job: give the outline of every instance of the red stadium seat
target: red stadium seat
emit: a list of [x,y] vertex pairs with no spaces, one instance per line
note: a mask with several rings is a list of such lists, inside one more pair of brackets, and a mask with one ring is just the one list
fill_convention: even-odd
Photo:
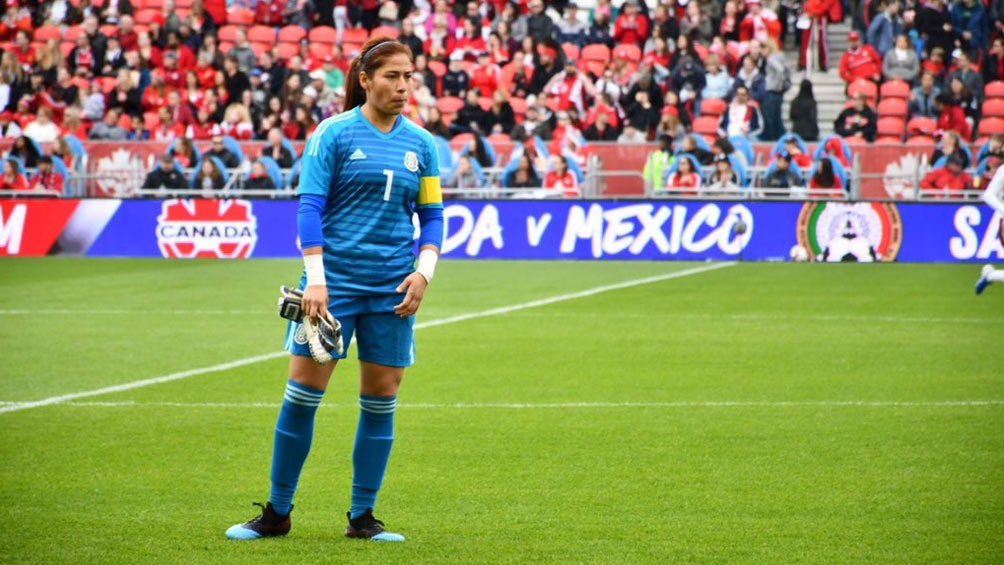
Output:
[[[195,0],[175,0],[175,4],[176,8],[190,9]],[[160,1],[158,0],[147,0],[147,2],[154,1]]]
[[119,126],[128,131],[132,129],[132,116],[123,113],[120,117],[118,123]]
[[43,25],[34,30],[33,37],[33,41],[44,42],[53,39],[62,40],[62,33],[59,27],[48,25]]
[[707,136],[708,135],[717,135],[719,120],[717,117],[705,116],[701,116],[693,120],[692,128],[694,132]]
[[635,44],[622,43],[615,46],[612,53],[612,57],[616,59],[622,59],[631,62],[637,63],[641,61],[641,49]]
[[880,118],[888,116],[893,116],[898,118],[905,119],[908,113],[908,106],[906,100],[901,98],[885,98],[880,101],[877,108],[877,113]]
[[695,43],[693,45],[694,50],[697,54],[700,60],[702,61],[707,58],[709,52],[708,48],[701,44]]
[[141,9],[143,10],[137,10],[134,15],[134,20],[136,24],[149,25],[157,18],[160,12],[157,10]]
[[879,145],[883,144],[898,145],[902,144],[902,139],[898,136],[883,136],[875,138],[874,144]]
[[493,133],[488,136],[487,139],[490,143],[496,144],[507,143],[511,143],[511,138],[509,134],[505,133]]
[[701,101],[700,106],[700,112],[701,116],[717,117],[724,113],[727,107],[727,103],[723,100],[714,98],[710,98]]
[[984,88],[984,95],[986,99],[997,98],[1004,98],[1004,81],[993,81],[986,84]]
[[895,98],[908,99],[911,91],[909,83],[901,80],[893,80],[883,83],[879,91],[880,98],[884,99],[891,98]]
[[144,122],[144,127],[149,130],[152,131],[159,127],[160,123],[159,117],[157,112],[146,112],[143,114]]
[[925,135],[908,135],[906,142],[906,146],[926,146],[935,145],[936,141],[933,137]]
[[255,25],[250,28],[247,35],[249,41],[262,43],[273,44],[276,42],[276,32],[272,27],[259,25]]
[[597,61],[606,64],[611,60],[611,51],[605,44],[587,44],[580,51],[580,59],[588,61]]
[[291,57],[295,55],[299,52],[299,47],[298,43],[293,43],[281,42],[277,45],[279,56],[282,60],[287,60]]
[[63,37],[63,41],[73,43],[79,35],[84,32],[83,27],[79,25],[74,26],[70,26],[65,29]]
[[889,137],[894,137],[901,140],[904,131],[905,124],[903,118],[899,117],[891,117],[887,116],[878,119],[876,127],[876,132],[878,136]]
[[428,67],[435,79],[435,84],[429,86],[434,95],[438,96],[442,91],[441,85],[443,76],[444,76],[447,70],[446,64],[441,61],[435,60],[428,60]]
[[[367,41],[369,37],[369,32],[363,28],[345,28],[342,32],[341,37],[337,39],[342,43],[353,43],[361,45]],[[326,41],[322,38],[315,39],[313,32],[320,28],[314,28],[311,32],[310,36],[311,40]],[[334,43],[334,39],[330,42]],[[324,37],[327,37],[326,33]]]
[[72,43],[63,41],[60,45],[60,50],[64,58],[69,56],[72,50],[74,49],[75,45]]
[[[331,44],[320,42],[315,43],[310,43],[308,49],[309,53],[314,57],[320,59],[333,54],[333,45]],[[346,55],[348,52],[348,46],[346,46]],[[299,51],[299,47],[297,45],[297,52]]]
[[566,42],[561,44],[561,47],[564,54],[566,60],[574,61],[578,61],[580,49],[576,45],[571,43]]
[[911,135],[919,134],[923,135],[932,136],[937,129],[937,122],[933,118],[925,117],[917,117],[909,120],[906,125],[908,134]]
[[351,59],[358,55],[362,49],[362,43],[343,42],[341,45],[342,51],[345,56]]
[[525,120],[525,116],[528,108],[528,104],[525,98],[513,96],[508,100],[513,110],[516,123],[521,123]]
[[218,41],[224,42],[234,43],[237,29],[237,25],[224,25],[219,28],[217,33]]
[[488,96],[480,96],[478,103],[480,108],[484,111],[489,111],[493,103],[493,99]]
[[298,43],[303,38],[307,36],[307,31],[302,27],[295,25],[288,25],[281,28],[278,33],[278,42]]
[[312,42],[321,42],[331,44],[337,43],[337,32],[334,27],[326,26],[318,26],[311,29],[308,33],[308,39]]
[[99,27],[99,31],[108,37],[117,37],[118,33],[118,26],[114,24],[104,24]]
[[450,96],[445,96],[437,99],[436,102],[436,107],[443,113],[456,113],[464,106],[464,100],[458,97]]
[[[163,0],[143,0],[142,5],[143,9],[151,9],[155,10],[159,12],[162,9],[164,2]],[[175,7],[191,8],[191,1],[186,4],[181,6],[181,3],[175,3]]]
[[106,94],[110,92],[115,89],[117,81],[115,77],[107,77],[103,76],[95,79],[100,84],[102,92]]
[[995,134],[1004,134],[1004,119],[996,117],[988,117],[983,119],[978,123],[977,136],[989,136]]
[[472,133],[460,133],[453,136],[450,140],[451,146],[459,148],[469,143],[475,139],[475,135]]
[[847,92],[848,96],[853,96],[859,92],[863,93],[867,96],[869,105],[874,105],[874,104],[878,97],[878,89],[875,83],[864,79],[857,79],[848,86]]
[[369,36],[370,38],[375,37],[388,37],[394,39],[400,36],[400,31],[396,28],[392,26],[377,26],[370,31]]
[[251,42],[250,47],[255,55],[256,59],[264,53],[268,51],[275,45],[274,42]]
[[986,100],[982,105],[981,110],[982,117],[1004,117],[1004,98],[994,98]]
[[254,15],[251,10],[243,8],[236,8],[228,10],[226,22],[231,25],[239,25],[248,26],[254,24]]

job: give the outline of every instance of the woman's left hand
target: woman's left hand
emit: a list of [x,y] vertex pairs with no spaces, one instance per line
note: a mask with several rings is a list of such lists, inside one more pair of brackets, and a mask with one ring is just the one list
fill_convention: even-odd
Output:
[[423,275],[416,271],[410,274],[395,290],[400,293],[404,291],[405,295],[401,303],[395,306],[395,313],[402,318],[414,315],[417,311],[424,296],[428,283]]

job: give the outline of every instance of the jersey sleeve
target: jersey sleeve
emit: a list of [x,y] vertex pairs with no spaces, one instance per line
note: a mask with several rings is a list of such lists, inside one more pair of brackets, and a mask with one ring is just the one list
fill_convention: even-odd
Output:
[[331,126],[331,122],[321,124],[307,142],[301,160],[300,180],[296,192],[298,196],[310,194],[327,198],[334,173],[337,137]]
[[443,204],[441,186],[438,150],[430,134],[423,137],[426,149],[423,167],[420,172],[420,183],[416,203],[417,208],[442,208]]

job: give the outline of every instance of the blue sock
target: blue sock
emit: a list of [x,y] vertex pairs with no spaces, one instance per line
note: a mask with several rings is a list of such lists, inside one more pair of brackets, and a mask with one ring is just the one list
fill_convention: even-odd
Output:
[[350,515],[354,519],[369,509],[374,509],[376,497],[384,476],[393,442],[393,421],[396,404],[396,396],[384,397],[360,395],[360,415],[353,453],[353,473]]
[[303,465],[311,446],[315,414],[323,396],[324,391],[288,380],[283,401],[278,417],[275,430],[271,472],[271,489],[269,501],[278,514],[285,515],[291,511],[293,497]]

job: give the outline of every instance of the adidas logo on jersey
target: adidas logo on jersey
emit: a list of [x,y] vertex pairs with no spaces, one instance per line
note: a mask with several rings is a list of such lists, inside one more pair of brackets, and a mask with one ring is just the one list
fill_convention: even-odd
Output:
[[357,148],[349,157],[349,160],[357,160],[366,159],[366,155],[365,154],[361,149]]

